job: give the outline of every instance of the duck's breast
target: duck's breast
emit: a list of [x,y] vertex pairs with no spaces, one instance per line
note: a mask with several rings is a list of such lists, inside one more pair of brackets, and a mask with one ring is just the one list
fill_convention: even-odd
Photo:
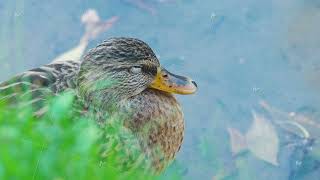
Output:
[[141,142],[142,148],[152,160],[153,166],[159,171],[163,170],[168,163],[173,159],[180,148],[183,140],[184,130],[184,124],[183,115],[180,104],[177,101],[175,97],[171,94],[156,90],[148,89],[129,100],[130,116],[126,123],[131,130],[135,133]]

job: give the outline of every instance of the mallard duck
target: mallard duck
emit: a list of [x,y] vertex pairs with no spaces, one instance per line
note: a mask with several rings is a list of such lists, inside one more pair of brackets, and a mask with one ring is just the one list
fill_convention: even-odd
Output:
[[[138,140],[144,154],[150,159],[152,168],[156,172],[161,172],[174,159],[182,144],[184,133],[184,124],[183,113],[180,105],[173,94],[191,94],[195,93],[197,89],[197,85],[194,81],[187,77],[179,76],[171,73],[161,66],[159,61],[151,48],[143,41],[133,38],[112,38],[105,41],[89,51],[83,58],[81,62],[77,61],[60,61],[27,71],[18,75],[11,79],[0,84],[0,94],[6,94],[1,98],[9,100],[13,102],[17,100],[17,94],[31,94],[33,100],[30,104],[37,106],[35,115],[39,116],[46,112],[41,105],[41,101],[49,94],[54,96],[71,88],[76,92],[79,104],[85,109],[92,109],[94,113],[94,117],[98,124],[103,126],[107,121],[104,114],[122,114],[123,125],[131,131]],[[9,89],[27,89],[28,92],[8,94]]]

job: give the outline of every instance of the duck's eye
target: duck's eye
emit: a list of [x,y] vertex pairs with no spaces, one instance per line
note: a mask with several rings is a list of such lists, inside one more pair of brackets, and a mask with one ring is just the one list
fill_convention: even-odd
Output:
[[136,74],[141,73],[142,69],[140,66],[134,66],[130,68],[130,72]]

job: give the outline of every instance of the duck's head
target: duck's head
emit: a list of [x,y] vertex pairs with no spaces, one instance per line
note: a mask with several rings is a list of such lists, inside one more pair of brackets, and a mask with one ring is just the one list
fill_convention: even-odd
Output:
[[152,50],[147,44],[140,40],[132,38],[111,38],[91,50],[84,56],[78,76],[78,87],[80,92],[88,99],[93,100],[93,98],[100,101],[105,101],[113,99],[117,101],[135,96],[148,88],[157,89],[168,93],[185,94],[191,94],[195,92],[197,88],[196,82],[187,77],[179,76],[169,72],[163,67],[160,65],[159,61]]

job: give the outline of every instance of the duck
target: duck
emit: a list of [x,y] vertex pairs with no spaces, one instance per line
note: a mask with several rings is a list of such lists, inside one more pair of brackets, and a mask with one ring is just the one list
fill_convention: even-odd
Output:
[[[108,124],[110,117],[118,117],[115,119],[121,119],[121,126],[131,132],[141,150],[142,159],[147,160],[148,167],[143,167],[157,174],[163,172],[165,169],[175,158],[182,145],[184,134],[184,118],[182,108],[174,94],[180,94],[185,95],[194,94],[197,90],[197,84],[191,78],[174,74],[165,69],[160,63],[157,57],[149,45],[141,40],[135,38],[121,37],[117,37],[108,39],[87,52],[80,61],[67,60],[54,62],[19,74],[8,80],[0,83],[0,100],[6,100],[17,103],[19,94],[26,94],[23,90],[27,90],[31,96],[32,102],[27,105],[35,105],[35,116],[38,117],[46,113],[46,108],[41,102],[45,100],[47,95],[54,96],[72,89],[76,94],[77,100],[74,102],[82,108],[87,110],[83,113],[89,112],[100,127],[104,127]],[[131,149],[134,148],[127,143],[122,143],[122,148]],[[108,153],[103,153],[106,158]],[[18,89],[22,93],[17,93]],[[124,163],[129,163],[126,159]],[[131,164],[137,164],[136,161]],[[129,154],[127,159],[130,159]]]

